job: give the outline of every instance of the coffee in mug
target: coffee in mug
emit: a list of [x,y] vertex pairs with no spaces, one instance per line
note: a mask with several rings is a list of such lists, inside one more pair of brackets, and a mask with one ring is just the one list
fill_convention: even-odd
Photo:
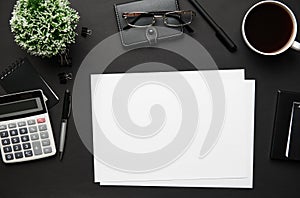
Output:
[[245,16],[243,22],[242,27],[242,31],[243,37],[247,45],[253,50],[258,53],[265,55],[274,55],[279,54],[285,51],[291,47],[295,49],[300,50],[299,43],[295,42],[297,31],[297,22],[295,17],[291,10],[287,6],[280,2],[276,1],[263,1],[258,3],[251,7]]

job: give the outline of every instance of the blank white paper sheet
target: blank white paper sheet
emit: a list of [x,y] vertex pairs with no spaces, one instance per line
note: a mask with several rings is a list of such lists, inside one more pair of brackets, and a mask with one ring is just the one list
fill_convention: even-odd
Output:
[[[145,186],[190,187],[249,188],[253,187],[253,165],[255,80],[244,80],[244,70],[220,70],[218,71],[203,71],[140,73],[116,74],[96,74],[91,76],[92,110],[94,153],[94,166],[95,182],[100,182],[100,185]],[[214,130],[215,119],[219,119],[223,114],[220,129],[217,134]],[[184,132],[181,123],[189,123],[196,126],[186,127]],[[166,150],[171,145],[175,145],[174,149]],[[214,82],[221,83],[222,86],[215,86]],[[205,155],[200,152],[206,149]],[[150,129],[157,129],[153,133]],[[225,106],[220,108],[220,103]],[[188,115],[197,115],[192,117]]]

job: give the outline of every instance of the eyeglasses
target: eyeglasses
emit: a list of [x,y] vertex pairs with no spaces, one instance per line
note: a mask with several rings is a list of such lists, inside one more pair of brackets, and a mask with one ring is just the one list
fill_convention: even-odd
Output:
[[144,12],[127,12],[123,13],[123,17],[126,21],[128,25],[129,26],[127,26],[123,28],[124,30],[128,29],[132,27],[137,28],[141,28],[153,26],[157,21],[157,18],[162,18],[165,25],[169,27],[186,27],[188,31],[193,32],[192,28],[188,26],[192,23],[193,17],[194,15],[195,17],[195,12],[190,10],[183,10],[181,11],[166,11]]

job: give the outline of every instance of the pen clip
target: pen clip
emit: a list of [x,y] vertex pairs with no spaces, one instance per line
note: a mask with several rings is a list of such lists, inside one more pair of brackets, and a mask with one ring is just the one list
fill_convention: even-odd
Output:
[[70,117],[72,104],[72,101],[71,92],[68,97],[69,97],[69,104],[68,115],[68,119]]

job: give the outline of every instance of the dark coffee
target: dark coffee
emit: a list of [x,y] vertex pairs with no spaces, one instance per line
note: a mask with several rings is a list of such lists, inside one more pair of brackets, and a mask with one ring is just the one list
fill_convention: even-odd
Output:
[[288,43],[291,38],[293,31],[293,22],[292,18],[286,9],[274,3],[266,3],[259,5],[252,10],[247,17],[245,23],[245,32],[247,39],[252,46],[258,50],[262,52],[269,53],[275,52],[281,49]]

